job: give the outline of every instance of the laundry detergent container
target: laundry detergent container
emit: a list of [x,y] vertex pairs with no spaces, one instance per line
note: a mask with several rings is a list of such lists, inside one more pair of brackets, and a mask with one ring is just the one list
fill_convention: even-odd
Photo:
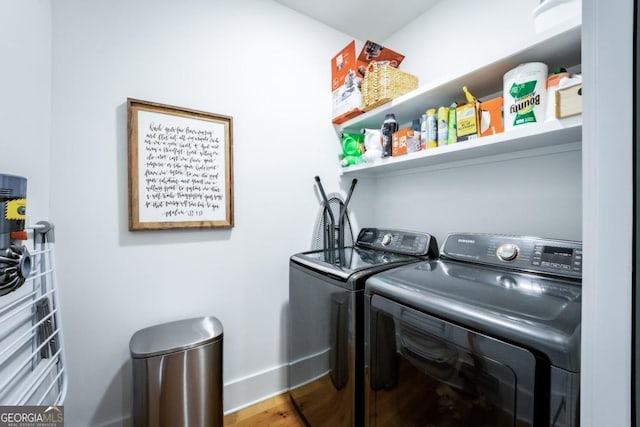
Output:
[[223,427],[222,359],[223,355],[223,326],[215,317],[201,317],[162,324],[139,330],[131,338],[130,345],[133,373],[133,399],[132,417],[134,427]]

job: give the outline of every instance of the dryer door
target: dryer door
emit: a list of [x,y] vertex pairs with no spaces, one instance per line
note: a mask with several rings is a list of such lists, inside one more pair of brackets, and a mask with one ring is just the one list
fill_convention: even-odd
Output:
[[[418,311],[376,295],[371,298],[369,317],[367,423],[373,426],[413,426],[451,427],[456,426],[479,427],[534,426],[534,394],[536,366],[536,357],[526,350],[477,333]],[[541,413],[543,420],[548,418]]]

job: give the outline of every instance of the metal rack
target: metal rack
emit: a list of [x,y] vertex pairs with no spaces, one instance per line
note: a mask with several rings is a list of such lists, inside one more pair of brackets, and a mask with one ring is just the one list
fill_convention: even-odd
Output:
[[39,222],[27,230],[29,239],[23,243],[31,255],[31,271],[21,287],[10,293],[0,297],[0,405],[62,405],[66,394],[67,386],[66,360],[64,354],[57,285],[55,277],[54,252],[54,226],[47,222]]

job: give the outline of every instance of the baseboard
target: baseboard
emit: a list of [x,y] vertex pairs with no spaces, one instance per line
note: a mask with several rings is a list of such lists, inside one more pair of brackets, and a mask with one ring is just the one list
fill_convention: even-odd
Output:
[[269,369],[234,380],[224,384],[223,396],[224,402],[224,414],[227,415],[267,399],[283,393],[287,391],[287,365],[283,364]]
[[330,349],[328,349],[294,360],[290,364],[288,383],[289,386],[294,389],[314,381],[323,376],[326,375],[330,368]]

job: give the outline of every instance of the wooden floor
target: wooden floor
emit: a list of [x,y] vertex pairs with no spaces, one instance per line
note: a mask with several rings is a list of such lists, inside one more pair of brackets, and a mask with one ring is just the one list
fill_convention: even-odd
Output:
[[296,427],[304,427],[303,423],[299,418],[287,394],[282,394],[258,403],[252,406],[230,414],[224,417],[224,426],[229,427]]

